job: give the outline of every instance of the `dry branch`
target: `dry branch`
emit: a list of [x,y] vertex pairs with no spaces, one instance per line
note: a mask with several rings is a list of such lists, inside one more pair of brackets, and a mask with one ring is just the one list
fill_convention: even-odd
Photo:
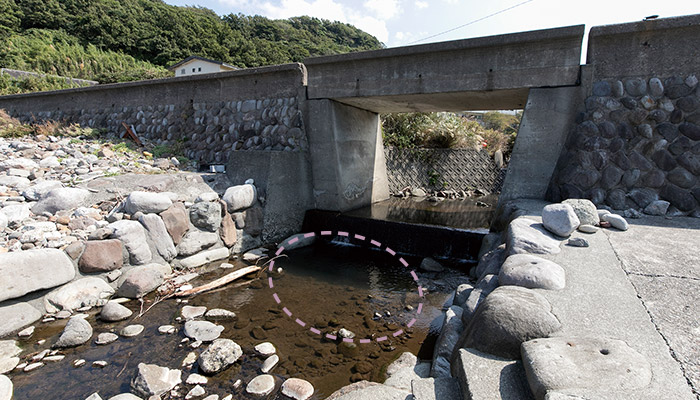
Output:
[[202,293],[225,285],[233,281],[251,273],[256,272],[261,270],[261,268],[257,266],[249,266],[232,272],[224,276],[204,285],[200,286],[184,291],[175,293],[175,297],[182,297]]

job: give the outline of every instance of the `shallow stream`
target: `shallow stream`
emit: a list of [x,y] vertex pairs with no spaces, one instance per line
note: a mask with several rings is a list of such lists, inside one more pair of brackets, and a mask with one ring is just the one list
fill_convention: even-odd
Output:
[[[449,269],[442,273],[418,273],[419,283],[428,290],[421,299],[410,270],[417,269],[419,260],[408,260],[410,267],[406,268],[386,252],[338,243],[312,246],[290,252],[275,260],[274,269],[283,268],[281,273],[265,271],[257,276],[237,281],[222,288],[187,299],[187,304],[234,311],[238,315],[234,321],[215,322],[225,327],[221,337],[232,339],[243,348],[244,354],[232,367],[210,378],[205,386],[207,394],[233,394],[235,399],[246,399],[245,384],[259,374],[263,359],[257,356],[252,347],[267,340],[275,345],[281,362],[270,373],[278,377],[278,385],[287,377],[298,377],[310,381],[316,389],[313,399],[322,399],[344,385],[363,379],[383,381],[385,367],[406,350],[426,359],[431,359],[433,342],[442,322],[442,307],[458,284],[466,281],[465,272]],[[176,321],[184,302],[168,299],[157,304],[143,316],[136,317],[142,307],[137,300],[124,304],[135,312],[129,320],[116,323],[104,323],[96,320],[96,311],[91,311],[88,320],[94,328],[93,340],[79,347],[61,352],[66,355],[64,360],[46,365],[32,372],[12,372],[11,377],[15,386],[14,399],[84,399],[96,391],[104,399],[129,390],[139,362],[151,363],[183,370],[183,382],[190,373],[198,372],[196,364],[191,368],[180,365],[190,351],[199,354],[207,345],[192,350],[182,331],[182,323]],[[47,324],[37,323],[37,329],[31,338],[21,341],[26,350],[23,355],[48,348],[56,341],[66,322],[61,320]],[[94,340],[100,332],[117,332],[128,324],[141,324],[146,327],[142,334],[133,338],[121,338],[112,344],[97,347]],[[343,327],[356,335],[353,345],[323,338],[309,331],[310,326],[331,335]],[[231,271],[214,264],[207,267],[199,278],[192,282],[196,286],[210,281]],[[174,324],[178,332],[170,335],[158,334],[158,326]],[[375,338],[388,335],[387,341],[356,344],[362,338]],[[270,275],[282,304],[277,304],[268,285]],[[182,384],[177,398],[183,398],[193,385]],[[78,369],[71,365],[75,359],[84,359],[88,362]],[[105,368],[92,366],[92,361],[107,360]],[[145,310],[154,302],[151,294],[142,305]],[[304,329],[295,321],[296,317],[308,322]],[[295,314],[290,318],[282,310],[285,306]],[[234,389],[234,382],[240,378],[244,384]],[[274,391],[268,399],[283,398]],[[247,265],[240,261],[234,261],[235,268]],[[401,328],[405,332],[396,337],[391,335]],[[424,303],[420,315],[416,311],[420,302]],[[416,320],[409,329],[406,325],[412,318]],[[48,340],[42,346],[36,343],[41,339]]]

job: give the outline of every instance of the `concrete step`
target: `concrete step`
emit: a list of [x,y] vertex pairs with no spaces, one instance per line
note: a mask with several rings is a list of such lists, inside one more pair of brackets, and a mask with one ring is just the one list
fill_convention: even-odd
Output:
[[431,378],[417,379],[412,381],[412,393],[414,397],[414,400],[461,400],[461,394],[459,384],[457,380],[453,378],[442,377],[444,378]]
[[518,360],[508,360],[467,348],[458,349],[458,356],[452,361],[452,376],[458,380],[463,398],[467,400],[534,400],[528,384],[522,362]]

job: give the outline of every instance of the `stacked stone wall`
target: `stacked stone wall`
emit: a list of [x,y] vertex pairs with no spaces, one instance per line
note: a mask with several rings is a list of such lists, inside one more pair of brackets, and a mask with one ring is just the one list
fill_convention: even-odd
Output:
[[669,214],[700,216],[700,92],[696,74],[670,76],[632,77],[625,79],[601,79],[594,82],[585,101],[585,109],[577,116],[577,124],[569,136],[565,150],[560,158],[550,190],[550,198],[555,201],[568,198],[589,198],[597,205],[603,205],[620,210],[634,209],[642,212],[651,202],[660,199],[670,202]]

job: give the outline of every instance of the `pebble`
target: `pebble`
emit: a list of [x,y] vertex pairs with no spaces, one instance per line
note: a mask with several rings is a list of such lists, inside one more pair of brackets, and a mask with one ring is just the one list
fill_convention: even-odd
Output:
[[246,387],[246,392],[253,395],[263,397],[261,396],[266,396],[274,390],[275,386],[275,381],[273,376],[265,374],[257,376],[250,381]]
[[163,325],[158,328],[158,332],[161,334],[171,334],[175,333],[176,329],[173,325]]
[[204,398],[203,400],[219,400],[219,396],[215,394],[211,394],[213,395],[210,395]]
[[135,324],[133,325],[129,325],[125,327],[120,331],[120,335],[126,337],[132,337],[137,336],[143,332],[144,330],[144,326],[139,324]]
[[605,222],[609,222],[611,226],[617,229],[624,231],[626,231],[629,227],[627,222],[622,216],[615,214],[607,214],[602,217],[602,218]]
[[185,397],[186,400],[189,400],[195,398],[204,396],[206,393],[205,389],[199,385],[197,385],[189,391]]
[[208,379],[205,377],[199,374],[193,373],[194,374],[190,374],[186,380],[186,383],[190,385],[196,385],[200,384],[203,385],[207,383]]
[[96,345],[104,345],[109,344],[118,340],[118,335],[115,334],[110,332],[105,332],[99,334],[95,341]]
[[569,246],[576,247],[589,247],[589,245],[588,241],[582,238],[570,238],[567,243]]
[[205,317],[206,319],[215,321],[219,321],[232,320],[236,319],[236,314],[230,310],[220,309],[216,309],[212,309],[206,312]]
[[83,366],[86,362],[86,360],[82,359],[78,359],[74,361],[73,361],[72,365],[77,368]]
[[183,360],[181,365],[184,367],[187,366],[194,364],[197,360],[197,354],[193,352],[191,352],[187,354],[187,355]]
[[278,363],[279,362],[279,358],[280,357],[275,354],[265,359],[261,367],[261,371],[265,374],[269,373]]
[[25,366],[23,369],[24,372],[29,372],[33,370],[37,369],[45,365],[44,363],[40,362],[35,362],[37,363],[32,363]]
[[99,360],[100,361],[95,361],[91,364],[95,367],[103,368],[107,366],[108,364],[108,362],[107,361]]
[[65,357],[65,355],[52,355],[44,358],[43,361],[47,361],[56,362],[63,360]]
[[27,338],[31,336],[34,332],[35,330],[35,326],[30,326],[18,332],[18,336],[23,338]]
[[233,396],[230,394],[221,399],[222,400],[233,400]]
[[585,224],[579,226],[578,229],[580,232],[592,234],[592,233],[596,233],[598,230],[598,228],[592,225]]
[[273,344],[269,342],[264,342],[259,344],[254,347],[255,351],[262,356],[266,357],[276,353],[276,350]]
[[201,306],[193,306],[187,305],[182,308],[181,312],[181,316],[187,320],[195,319],[204,315],[207,310],[207,307]]
[[292,399],[297,400],[306,400],[310,398],[314,393],[314,389],[313,385],[309,382],[305,380],[296,378],[289,378],[283,383],[281,388],[282,394]]
[[46,356],[49,354],[49,350],[47,349],[46,349],[33,356],[32,359],[34,361],[40,361]]

